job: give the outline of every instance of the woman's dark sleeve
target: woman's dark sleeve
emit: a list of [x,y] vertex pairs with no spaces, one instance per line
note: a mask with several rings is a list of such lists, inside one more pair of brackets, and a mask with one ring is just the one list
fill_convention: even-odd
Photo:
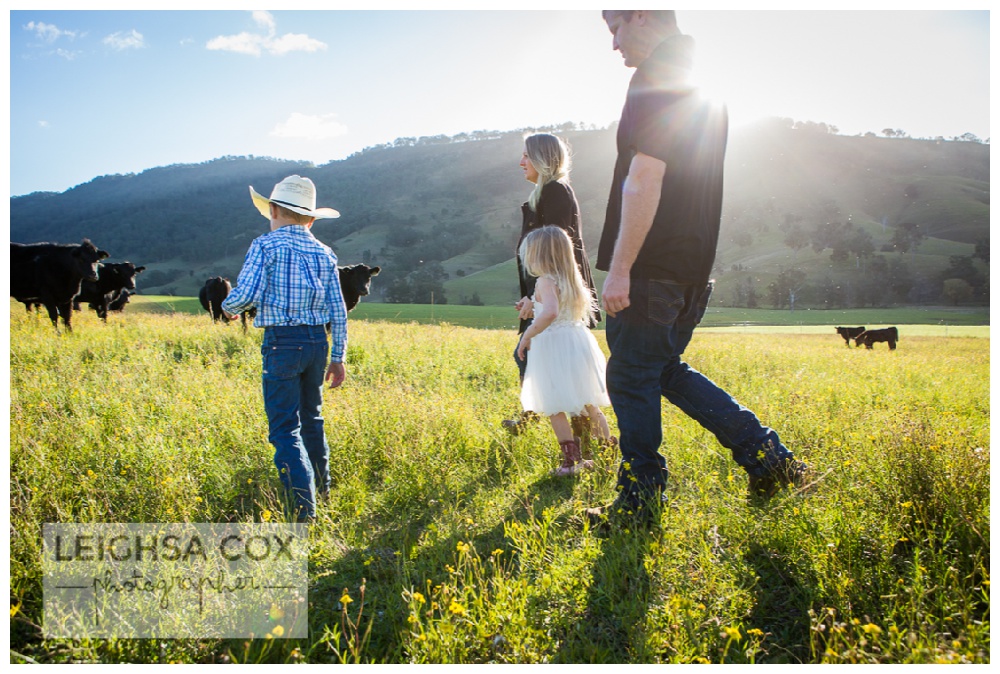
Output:
[[[578,202],[570,186],[554,182],[545,186],[539,204],[539,211],[544,224],[557,225],[567,232],[573,244],[575,259],[585,284],[589,289],[595,305],[598,297],[584,243]],[[591,313],[590,328],[595,327],[601,320],[601,314],[598,309]]]
[[539,225],[556,225],[568,232],[572,238],[580,238],[579,226],[578,207],[571,189],[565,185],[555,182],[551,182],[544,187],[538,205]]

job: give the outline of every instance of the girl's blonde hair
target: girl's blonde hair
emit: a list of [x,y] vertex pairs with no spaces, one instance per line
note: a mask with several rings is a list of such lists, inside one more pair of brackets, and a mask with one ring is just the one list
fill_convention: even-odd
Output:
[[519,248],[519,255],[527,272],[535,277],[548,276],[555,281],[558,291],[559,303],[558,316],[575,320],[586,320],[590,312],[594,310],[593,301],[574,259],[571,240],[564,230],[556,226],[548,225],[532,231],[525,236]]
[[534,189],[529,197],[528,204],[532,211],[537,211],[537,206],[543,187],[548,183],[554,181],[568,183],[571,164],[569,144],[561,138],[552,134],[544,133],[536,133],[525,137],[525,151],[530,162],[539,175]]

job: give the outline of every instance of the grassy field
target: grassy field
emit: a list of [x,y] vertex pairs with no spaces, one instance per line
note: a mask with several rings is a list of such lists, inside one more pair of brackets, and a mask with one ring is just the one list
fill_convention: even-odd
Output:
[[[550,429],[540,424],[512,437],[499,424],[519,409],[512,333],[446,325],[353,321],[345,386],[324,394],[334,487],[310,533],[309,639],[295,640],[44,640],[39,535],[46,522],[164,522],[273,521],[281,511],[260,391],[260,331],[212,324],[205,315],[144,313],[139,302],[103,325],[89,311],[76,316],[74,333],[56,336],[47,319],[10,305],[10,505],[11,661],[63,662],[716,663],[879,663],[990,662],[990,548],[989,339],[904,335],[897,351],[847,349],[831,334],[697,333],[686,357],[779,431],[784,442],[824,476],[811,495],[780,494],[766,504],[747,503],[746,477],[709,433],[668,405],[663,408],[664,452],[670,466],[669,504],[653,532],[620,531],[604,539],[585,528],[581,510],[612,498],[617,456],[597,453],[597,470],[572,479],[551,476],[558,454]],[[362,303],[360,309],[405,308]]]
[[[798,311],[709,307],[701,327],[728,327],[747,332],[762,327],[768,330],[789,328],[791,332],[832,332],[832,327],[840,325],[879,327],[894,325],[938,326],[941,330],[934,329],[918,334],[966,336],[988,336],[989,312],[988,307],[920,307],[838,310],[804,310]],[[352,319],[403,323],[438,324],[445,323],[456,326],[508,330],[516,328],[516,314],[512,306],[420,305],[375,303],[362,301],[351,314]],[[147,312],[162,313],[177,312],[198,314],[207,319],[207,315],[196,298],[144,295],[133,297],[127,308],[128,312]],[[977,330],[950,332],[945,329],[976,325]]]

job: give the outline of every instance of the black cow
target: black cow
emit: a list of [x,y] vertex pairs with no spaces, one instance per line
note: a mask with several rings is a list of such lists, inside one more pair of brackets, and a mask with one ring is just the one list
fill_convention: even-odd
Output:
[[208,278],[199,293],[199,300],[204,309],[211,314],[214,322],[222,320],[228,324],[229,320],[222,308],[221,305],[231,291],[232,287],[228,278],[218,277]]
[[[338,275],[345,304],[347,311],[353,310],[360,301],[360,297],[368,295],[370,291],[371,278],[380,273],[380,267],[371,267],[361,263],[344,267],[338,267]],[[240,314],[244,333],[247,328],[247,318],[253,319],[256,315],[256,309],[252,308]],[[205,300],[201,299],[204,307]]]
[[885,329],[867,330],[855,338],[855,345],[860,347],[863,343],[867,349],[872,349],[875,342],[887,342],[890,350],[894,350],[899,337],[897,328],[894,326]]
[[351,310],[357,306],[361,296],[369,295],[371,278],[380,273],[380,266],[371,267],[361,263],[338,268],[341,289],[347,311]]
[[850,340],[856,338],[867,329],[863,326],[858,327],[836,327],[835,330],[837,334],[844,338],[846,346],[850,347]]
[[137,267],[128,261],[120,263],[106,263],[98,265],[98,281],[83,280],[79,294],[75,297],[75,302],[87,302],[91,308],[95,310],[99,317],[106,322],[109,306],[122,291],[135,291],[135,275],[145,270],[144,266]]
[[123,311],[124,307],[130,300],[131,293],[127,290],[123,290],[114,297],[112,299],[108,306],[108,310],[118,312]]
[[39,303],[45,306],[58,333],[58,319],[60,315],[67,330],[72,332],[71,321],[73,298],[80,292],[81,282],[87,280],[97,281],[97,262],[110,256],[107,252],[99,249],[87,238],[80,244],[59,244],[46,242],[30,244],[11,243],[11,296],[26,305]]
[[240,314],[241,321],[244,334],[246,334],[247,330],[247,322],[248,318],[252,320],[256,317],[257,311],[255,307],[253,307],[245,311]]

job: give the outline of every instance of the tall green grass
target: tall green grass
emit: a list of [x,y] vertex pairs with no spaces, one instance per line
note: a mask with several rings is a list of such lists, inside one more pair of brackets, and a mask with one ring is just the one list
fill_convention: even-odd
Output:
[[260,331],[213,324],[203,315],[128,313],[101,324],[90,312],[76,316],[74,333],[57,336],[46,318],[10,308],[11,661],[190,662],[774,662],[989,662],[989,339],[910,337],[895,352],[844,348],[834,335],[696,334],[687,358],[780,432],[785,443],[824,476],[810,496],[783,493],[764,506],[746,502],[746,477],[710,434],[667,404],[663,412],[670,502],[653,532],[618,531],[604,540],[584,528],[581,510],[612,498],[617,456],[598,452],[597,470],[575,478],[554,478],[558,449],[546,424],[512,437],[499,424],[519,410],[513,332],[434,325],[351,322],[346,384],[324,394],[334,487],[311,531],[309,639],[267,641],[43,640],[40,532],[45,522],[274,521],[282,510],[260,393]]
[[[746,332],[761,328],[788,327],[794,332],[817,330],[833,334],[833,327],[840,325],[878,327],[897,325],[915,326],[903,331],[903,335],[951,334],[950,329],[974,326],[977,330],[960,332],[955,336],[988,336],[989,310],[983,307],[902,307],[874,309],[828,310],[801,310],[797,311],[719,307],[709,307],[701,327],[734,327]],[[467,327],[508,330],[517,327],[517,315],[512,304],[500,306],[483,306],[373,303],[363,300],[351,314],[354,319],[404,323],[437,324],[445,323]],[[207,314],[195,298],[143,295],[134,297],[128,307],[129,313],[165,313],[178,312],[198,314],[207,319]]]

